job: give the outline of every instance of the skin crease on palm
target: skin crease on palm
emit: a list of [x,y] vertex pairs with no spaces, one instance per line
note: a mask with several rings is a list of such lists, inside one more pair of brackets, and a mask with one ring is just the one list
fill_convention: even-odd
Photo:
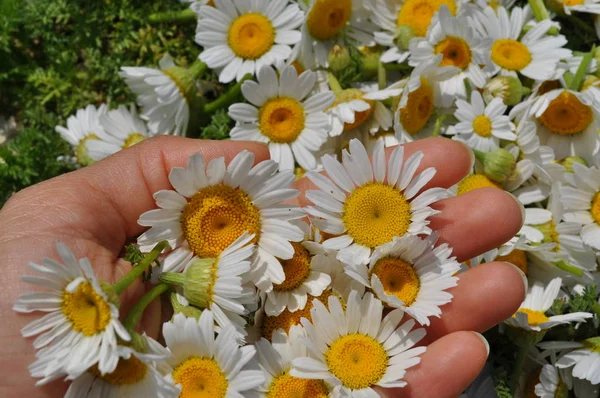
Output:
[[[29,261],[40,262],[43,257],[58,258],[54,245],[60,241],[70,246],[77,257],[89,257],[99,278],[112,282],[120,278],[131,266],[119,258],[123,247],[145,229],[136,224],[140,214],[156,206],[151,194],[162,189],[171,189],[167,176],[172,167],[185,165],[190,154],[200,152],[207,160],[224,155],[228,163],[242,149],[254,152],[257,162],[269,158],[268,147],[258,143],[222,141],[216,142],[163,136],[147,140],[86,168],[58,177],[28,188],[14,195],[0,212],[0,257],[2,261],[2,288],[0,292],[0,396],[6,398],[19,397],[58,397],[64,394],[67,384],[57,381],[43,387],[36,387],[26,368],[35,358],[31,339],[21,338],[20,329],[41,314],[16,314],[11,308],[15,298],[32,287],[19,281],[19,276],[30,273],[26,265]],[[442,319],[433,318],[426,340],[428,348],[420,364],[410,369],[405,376],[408,387],[380,392],[382,396],[407,398],[456,397],[465,389],[481,370],[487,358],[486,346],[479,336],[471,331],[483,332],[510,316],[517,310],[525,294],[522,276],[511,264],[495,262],[482,265],[461,274],[458,286],[452,290],[454,301],[442,307]],[[449,243],[460,262],[498,246],[512,237],[522,225],[521,207],[509,193],[493,188],[484,188],[438,202],[435,207],[442,212],[431,219],[431,227],[440,234],[440,240]],[[441,138],[432,138],[404,145],[408,154],[421,149],[425,155],[419,169],[435,166],[438,173],[425,189],[432,186],[451,187],[467,174],[471,166],[470,150],[461,143]],[[161,326],[161,302],[155,302],[146,310],[141,326],[151,337],[157,337]],[[121,313],[127,313],[128,309],[144,291],[144,286],[136,283],[121,298]],[[313,188],[305,178],[297,183],[297,188],[302,191]],[[302,193],[298,202],[305,204]]]

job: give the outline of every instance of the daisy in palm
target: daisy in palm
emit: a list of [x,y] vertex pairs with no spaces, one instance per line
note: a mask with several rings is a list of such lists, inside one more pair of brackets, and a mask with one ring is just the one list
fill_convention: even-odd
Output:
[[457,111],[453,114],[459,122],[455,125],[453,129],[448,129],[448,134],[453,134],[455,139],[464,142],[470,147],[480,151],[487,152],[499,148],[500,140],[514,141],[517,137],[514,132],[515,126],[510,121],[509,116],[505,115],[507,107],[501,98],[495,98],[486,106],[481,94],[476,90],[471,93],[470,103],[460,99],[456,100]]
[[403,310],[396,309],[382,319],[383,304],[370,293],[366,293],[362,299],[357,292],[352,292],[346,305],[346,311],[336,297],[329,298],[329,310],[320,302],[315,302],[312,312],[312,323],[305,319],[301,320],[308,337],[302,340],[311,356],[295,358],[290,375],[295,377],[322,381],[333,385],[333,396],[368,397],[378,397],[372,387],[379,386],[384,388],[401,387],[408,385],[402,379],[408,369],[420,363],[420,356],[427,347],[413,347],[427,334],[423,328],[413,329],[415,320],[409,320],[398,327],[403,317]]
[[299,42],[301,35],[297,29],[305,18],[298,5],[285,0],[260,0],[256,1],[246,0],[239,1],[225,0],[216,0],[214,6],[204,5],[197,9],[198,19],[195,42],[205,48],[198,58],[211,68],[219,70],[219,82],[228,83],[235,79],[239,81],[247,74],[255,75],[265,66],[285,61],[290,57],[292,51],[291,46]]
[[365,264],[369,262],[372,251],[381,245],[392,241],[394,237],[432,233],[427,218],[437,213],[429,205],[448,196],[446,190],[441,188],[432,188],[419,193],[424,186],[432,179],[436,172],[435,168],[429,168],[416,175],[416,171],[423,157],[422,152],[417,152],[404,160],[404,146],[396,147],[386,162],[382,140],[377,143],[371,161],[363,145],[357,140],[352,140],[349,146],[350,152],[344,150],[342,163],[330,155],[326,155],[321,159],[328,177],[310,171],[307,176],[320,190],[306,191],[306,196],[314,205],[306,209],[316,226],[322,231],[337,236],[323,241],[324,247],[339,250],[338,259],[348,264],[356,263]]
[[277,258],[288,259],[293,257],[294,249],[290,241],[302,241],[303,232],[288,221],[304,216],[303,210],[294,206],[281,205],[285,201],[298,196],[298,191],[290,188],[295,178],[292,171],[277,172],[278,164],[271,160],[261,162],[253,167],[254,154],[243,150],[226,166],[224,158],[215,158],[207,164],[199,153],[190,156],[186,168],[177,167],[170,170],[169,179],[175,190],[163,190],[154,194],[159,209],[151,210],[141,215],[137,223],[151,228],[137,239],[142,251],[146,251],[159,241],[166,240],[174,250],[165,261],[167,269],[184,269],[174,264],[186,263],[194,256],[201,258],[216,258],[245,232],[254,236],[252,242],[257,244],[256,263],[265,265],[264,273],[273,283],[283,283],[285,275]]
[[205,309],[200,316],[199,320],[188,318],[181,314],[175,315],[172,321],[163,324],[163,333],[167,347],[171,355],[167,360],[166,380],[180,388],[180,397],[202,396],[214,398],[243,397],[242,393],[260,386],[264,381],[263,371],[257,370],[249,370],[245,368],[255,355],[255,348],[251,345],[240,347],[235,338],[236,331],[233,327],[223,328],[215,339],[214,319],[211,311]]
[[117,340],[130,341],[130,335],[119,320],[119,309],[102,288],[88,259],[84,258],[78,261],[68,247],[63,244],[57,244],[57,250],[63,263],[46,258],[41,265],[30,263],[29,267],[41,275],[22,276],[25,282],[48,289],[47,291],[27,293],[20,296],[13,305],[13,310],[22,313],[40,311],[48,313],[24,327],[21,331],[24,337],[38,336],[32,346],[37,350],[36,360],[30,367],[31,375],[36,378],[42,378],[37,384],[44,384],[65,375],[76,376],[95,365],[100,375],[114,371],[119,361],[119,354]]
[[55,127],[56,132],[66,141],[72,146],[78,163],[84,166],[91,164],[94,160],[88,153],[87,142],[94,140],[100,140],[100,137],[105,137],[104,129],[100,122],[100,117],[104,115],[107,111],[107,106],[103,104],[98,109],[93,105],[89,105],[85,108],[77,110],[76,114],[71,116],[67,120],[67,127],[59,126]]
[[429,316],[441,317],[441,306],[450,302],[453,295],[445,290],[457,285],[458,279],[453,276],[460,268],[460,264],[451,255],[452,249],[446,244],[433,247],[438,237],[434,234],[424,239],[414,236],[408,236],[401,238],[396,238],[391,242],[378,247],[374,252],[368,265],[354,264],[346,267],[346,273],[373,291],[378,299],[391,308],[400,308],[422,325],[429,325]]
[[274,69],[267,66],[258,71],[258,82],[246,81],[242,86],[242,92],[250,104],[241,103],[232,105],[229,109],[229,114],[238,124],[229,132],[232,140],[250,140],[268,143],[271,159],[277,162],[282,170],[293,170],[296,161],[304,170],[313,170],[318,166],[314,155],[328,138],[328,117],[323,111],[333,103],[335,97],[331,91],[310,95],[316,83],[316,72],[304,71],[299,77],[294,66],[284,66],[279,71],[279,77]]
[[487,79],[486,74],[480,65],[488,64],[488,44],[487,39],[478,34],[472,26],[466,13],[460,14],[454,17],[447,6],[441,5],[438,14],[439,21],[428,30],[426,38],[416,38],[410,42],[410,52],[409,65],[415,66],[439,54],[443,54],[440,66],[453,66],[459,69],[459,73],[451,78],[440,83],[442,92],[447,95],[466,98],[465,78],[469,80],[475,88],[483,88]]

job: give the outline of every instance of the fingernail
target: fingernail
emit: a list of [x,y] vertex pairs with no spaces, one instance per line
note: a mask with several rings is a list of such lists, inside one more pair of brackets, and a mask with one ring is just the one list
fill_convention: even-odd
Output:
[[509,194],[515,201],[519,206],[521,211],[521,226],[525,225],[524,224],[525,216],[525,208],[522,202],[520,202],[518,198],[511,193],[509,193]]
[[524,295],[523,300],[526,298],[528,290],[528,281],[527,277],[523,271],[520,268],[513,264],[509,262],[504,262],[507,264],[508,264],[514,268],[518,272],[522,279],[524,286]]
[[475,332],[473,331],[472,333],[479,337],[484,344],[486,349],[487,356],[489,356],[490,351],[490,347],[488,341],[486,340],[484,336],[477,332]]

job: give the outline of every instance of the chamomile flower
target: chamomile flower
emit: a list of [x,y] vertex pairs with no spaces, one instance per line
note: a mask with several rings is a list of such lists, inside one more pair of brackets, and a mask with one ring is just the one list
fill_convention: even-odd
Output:
[[568,42],[563,35],[547,35],[552,25],[552,21],[548,19],[538,22],[521,37],[522,29],[531,17],[529,8],[513,7],[510,16],[504,7],[495,10],[489,7],[478,15],[492,42],[490,48],[490,68],[493,73],[511,74],[518,73],[535,80],[548,80],[555,76],[560,59],[570,58],[572,54],[571,50],[562,47]]
[[96,397],[117,397],[154,396],[158,398],[175,398],[179,396],[179,389],[165,379],[155,364],[164,362],[170,354],[166,349],[153,339],[144,335],[140,337],[145,341],[147,352],[139,352],[130,347],[119,345],[118,350],[119,359],[115,370],[106,374],[101,374],[95,366],[91,368],[73,380],[65,395],[66,398],[77,398],[91,396]]
[[451,78],[440,83],[441,89],[446,95],[466,98],[466,87],[464,82],[466,78],[477,88],[483,88],[486,82],[486,75],[480,65],[487,65],[487,58],[488,44],[486,39],[477,34],[471,25],[466,14],[460,14],[454,17],[446,5],[441,5],[438,14],[439,21],[429,29],[426,38],[416,38],[410,41],[410,52],[409,65],[414,66],[433,57],[438,54],[443,54],[440,66],[456,66],[460,72]]
[[296,377],[324,381],[333,385],[333,396],[366,397],[379,396],[371,387],[380,386],[384,388],[403,387],[408,384],[402,380],[407,370],[421,362],[419,355],[426,351],[426,347],[414,347],[427,333],[421,328],[412,330],[415,320],[409,320],[399,327],[398,326],[403,317],[403,310],[396,309],[382,319],[383,304],[370,293],[366,293],[362,299],[356,292],[351,292],[345,311],[337,298],[333,297],[329,299],[329,310],[317,300],[312,311],[312,323],[305,319],[301,320],[308,337],[302,340],[311,355],[294,359],[290,375]]
[[453,66],[439,66],[443,57],[442,53],[418,64],[413,70],[402,92],[394,120],[394,128],[397,139],[401,142],[411,142],[421,137],[435,114],[435,110],[448,105],[452,102],[453,98],[444,94],[440,89],[440,83],[455,76],[460,70]]
[[511,122],[508,116],[504,114],[507,108],[501,98],[495,98],[486,106],[481,95],[478,91],[474,90],[471,94],[471,98],[470,103],[460,99],[456,100],[457,109],[454,115],[459,121],[453,129],[449,129],[448,134],[455,134],[453,138],[464,142],[470,147],[481,151],[488,152],[499,147],[500,140],[514,141],[517,137],[514,133],[515,126]]
[[382,141],[378,142],[373,153],[372,163],[363,145],[357,140],[351,140],[349,147],[351,152],[343,151],[343,164],[329,154],[321,158],[327,177],[310,171],[307,176],[320,190],[306,191],[306,197],[315,205],[306,209],[315,224],[321,231],[338,236],[324,241],[324,247],[339,249],[338,259],[348,264],[368,262],[374,249],[381,245],[392,241],[394,237],[432,233],[427,218],[437,213],[429,205],[447,196],[446,190],[441,188],[432,188],[418,194],[421,189],[432,179],[436,172],[435,168],[429,168],[416,175],[416,171],[423,157],[422,152],[416,152],[404,161],[404,146],[398,146],[392,153],[387,165]]
[[100,123],[103,128],[102,132],[98,134],[99,139],[86,141],[88,155],[94,160],[100,160],[123,149],[128,148],[144,140],[152,135],[147,129],[145,123],[139,118],[134,106],[130,106],[129,110],[124,105],[120,105],[117,109],[109,111],[100,117]]
[[229,132],[232,140],[250,140],[268,143],[271,159],[277,162],[282,170],[293,170],[295,161],[306,170],[314,170],[317,166],[315,154],[327,139],[328,131],[328,117],[323,111],[333,103],[335,97],[331,91],[310,95],[316,83],[316,74],[310,70],[303,72],[299,77],[294,66],[284,66],[279,71],[279,78],[273,68],[265,66],[258,73],[258,82],[246,81],[242,86],[242,92],[250,104],[240,103],[232,105],[229,109],[229,114],[238,124]]
[[59,126],[55,127],[56,132],[73,147],[75,154],[78,163],[85,166],[91,164],[94,160],[89,156],[86,144],[88,141],[99,140],[99,136],[105,136],[104,129],[100,123],[100,117],[104,115],[107,111],[107,106],[103,104],[97,108],[93,105],[89,105],[85,108],[77,110],[76,114],[71,116],[67,120],[67,127]]
[[560,369],[571,369],[572,377],[590,381],[594,385],[600,384],[600,337],[592,337],[580,342],[573,341],[565,342],[544,342],[537,345],[542,349],[552,351],[560,351],[561,355],[556,363],[556,367]]
[[264,381],[263,371],[257,370],[246,370],[245,367],[255,354],[255,348],[251,345],[240,347],[235,340],[235,329],[231,327],[222,328],[216,339],[213,315],[211,311],[205,310],[201,315],[199,320],[188,318],[181,314],[175,315],[172,321],[163,324],[163,333],[167,347],[171,354],[167,361],[169,368],[166,372],[166,380],[181,388],[180,397],[197,396],[204,396],[213,398],[240,397],[244,391],[251,390],[261,385]]
[[142,109],[141,117],[146,121],[149,129],[158,134],[164,134],[185,135],[187,130],[190,117],[190,105],[197,94],[194,71],[177,66],[167,53],[159,62],[160,69],[144,67],[122,67],[119,74],[136,95],[138,104]]
[[276,172],[278,166],[272,159],[262,162],[253,167],[254,154],[243,150],[226,167],[224,158],[216,158],[206,164],[204,159],[198,152],[189,158],[186,168],[177,167],[170,170],[169,179],[175,190],[163,190],[154,194],[159,209],[151,210],[141,215],[137,223],[151,228],[137,239],[142,251],[165,239],[175,251],[169,255],[175,259],[186,259],[195,256],[202,258],[217,258],[222,252],[245,232],[254,236],[253,243],[257,244],[257,262],[266,264],[264,273],[273,283],[283,283],[285,276],[281,265],[276,258],[289,259],[293,257],[294,249],[290,241],[300,241],[304,237],[300,228],[291,224],[288,220],[302,218],[304,211],[294,206],[281,205],[282,202],[297,196],[298,191],[290,188],[296,176],[290,171]]
[[211,68],[219,70],[219,82],[228,83],[235,79],[239,81],[247,74],[255,75],[265,66],[288,60],[292,51],[291,46],[299,42],[301,34],[297,29],[305,17],[297,5],[285,0],[245,0],[241,1],[221,0],[215,2],[215,6],[201,6],[198,10],[198,21],[195,41],[205,48],[198,57]]
[[534,390],[536,397],[549,398],[561,397],[565,394],[568,394],[568,388],[561,378],[558,370],[553,364],[546,364],[542,367],[539,379],[540,382],[535,385]]
[[27,293],[20,296],[13,305],[13,310],[22,313],[40,311],[47,312],[45,316],[30,323],[22,329],[22,336],[29,337],[39,335],[32,344],[37,351],[37,360],[29,367],[33,377],[43,377],[37,384],[43,384],[63,375],[78,375],[94,365],[102,375],[114,371],[119,360],[117,338],[128,342],[131,337],[119,320],[119,310],[102,288],[88,259],[84,258],[78,261],[68,247],[63,244],[57,244],[57,250],[62,260],[62,264],[46,257],[41,265],[29,263],[29,267],[41,275],[21,277],[25,282],[48,289],[48,291]]
[[553,327],[557,325],[575,322],[583,322],[587,319],[594,316],[589,313],[581,312],[552,316],[547,316],[545,311],[548,311],[559,294],[562,282],[561,278],[555,278],[545,287],[541,282],[537,281],[532,284],[528,290],[526,298],[517,311],[513,316],[505,321],[507,325],[527,330],[539,332]]
[[298,378],[290,375],[293,358],[308,357],[306,346],[301,343],[300,339],[305,337],[304,329],[300,326],[293,326],[287,335],[282,329],[274,331],[271,342],[263,338],[255,344],[257,361],[265,377],[265,383],[256,389],[259,396],[273,398],[294,396],[316,398],[329,398],[329,387],[321,380]]
[[355,264],[346,267],[346,273],[373,291],[378,298],[389,307],[402,309],[422,325],[429,325],[429,316],[441,317],[441,306],[450,302],[453,295],[445,290],[457,285],[458,279],[453,276],[460,268],[460,264],[455,261],[454,257],[450,257],[452,251],[446,243],[434,248],[437,238],[435,234],[424,239],[414,236],[409,236],[398,238],[377,248],[371,258],[369,265]]

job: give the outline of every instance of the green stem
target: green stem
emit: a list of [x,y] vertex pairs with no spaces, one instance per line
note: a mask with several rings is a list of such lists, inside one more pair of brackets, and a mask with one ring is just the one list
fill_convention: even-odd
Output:
[[123,322],[123,326],[128,330],[132,331],[138,324],[147,306],[153,301],[161,295],[166,292],[170,289],[169,285],[164,283],[160,283],[154,287],[143,296],[135,305],[131,310]]
[[538,22],[549,18],[549,14],[543,1],[544,0],[528,0],[530,6],[533,13],[535,17]]
[[113,283],[113,288],[116,294],[120,295],[136,280],[146,271],[159,256],[162,252],[168,245],[168,241],[161,241],[146,256],[121,279],[114,284]]
[[197,16],[195,12],[188,8],[188,9],[177,11],[171,11],[152,14],[147,18],[150,23],[162,23],[185,22],[197,21]]
[[343,91],[343,90],[338,80],[332,72],[328,72],[328,79],[329,85],[334,94],[338,94]]
[[432,137],[437,137],[441,128],[442,125],[446,118],[447,118],[451,115],[447,114],[444,114],[437,118],[436,122],[435,123],[434,128],[432,133]]
[[384,89],[387,85],[387,79],[386,70],[382,62],[380,60],[378,63],[377,74],[377,76],[379,88],[380,90]]
[[518,346],[517,356],[511,374],[509,381],[509,386],[513,396],[515,396],[523,369],[529,347],[530,346]]
[[211,114],[215,112],[220,109],[224,109],[235,102],[239,97],[241,93],[241,87],[244,82],[252,77],[252,74],[247,74],[239,81],[226,92],[214,101],[204,105],[203,110],[203,114]]
[[469,102],[471,101],[471,94],[473,90],[473,87],[469,79],[465,77],[464,82],[464,83],[466,91],[466,101]]
[[206,70],[208,68],[206,64],[199,59],[196,59],[192,65],[189,68],[190,73],[191,73],[194,80],[199,78]]
[[575,91],[579,91],[585,79],[589,65],[593,59],[595,51],[595,46],[593,46],[590,52],[589,52],[584,55],[575,75],[571,81],[570,88]]
[[564,261],[559,261],[557,262],[551,263],[560,269],[567,272],[579,277],[583,277],[583,270],[579,268],[573,266]]

